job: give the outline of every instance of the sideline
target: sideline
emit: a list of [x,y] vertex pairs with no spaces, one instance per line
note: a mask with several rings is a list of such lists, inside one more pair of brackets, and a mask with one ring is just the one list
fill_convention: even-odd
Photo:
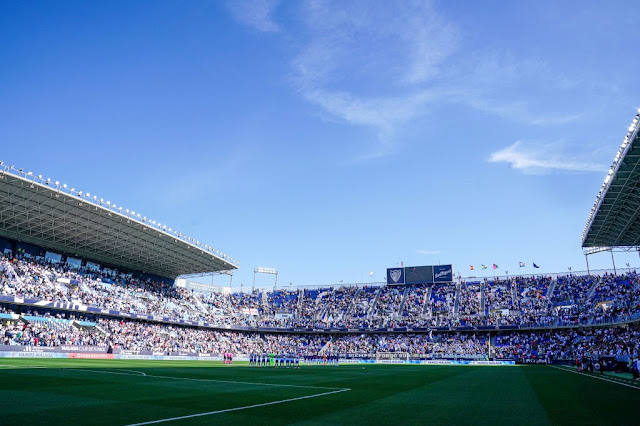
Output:
[[205,416],[248,409],[278,404],[300,400],[308,399],[348,391],[351,389],[340,389],[334,391],[299,397],[287,399],[252,405],[232,408],[183,416],[161,419],[152,421],[130,424],[126,426],[139,426],[173,421]]
[[619,381],[613,380],[603,377],[596,375],[592,375],[576,371],[570,369],[552,365],[548,366],[565,372],[577,374],[609,382],[628,387],[635,389],[640,389],[640,386],[636,386],[626,383]]

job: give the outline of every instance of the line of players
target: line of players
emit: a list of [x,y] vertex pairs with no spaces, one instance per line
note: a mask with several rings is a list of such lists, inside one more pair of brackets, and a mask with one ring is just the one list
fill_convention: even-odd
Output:
[[[279,355],[271,353],[267,354],[250,354],[250,366],[270,366],[272,367],[299,368],[300,366],[301,357],[294,355]],[[305,365],[332,365],[334,366],[339,365],[339,360],[338,356],[328,355],[324,355],[306,356],[302,357]]]
[[331,366],[335,366],[339,365],[339,359],[337,355],[329,355],[323,354],[325,355],[316,355],[304,356],[304,361],[305,365],[318,365]]
[[298,356],[290,355],[278,355],[271,353],[262,355],[254,354],[250,354],[250,366],[266,366],[292,368],[300,368],[300,359]]

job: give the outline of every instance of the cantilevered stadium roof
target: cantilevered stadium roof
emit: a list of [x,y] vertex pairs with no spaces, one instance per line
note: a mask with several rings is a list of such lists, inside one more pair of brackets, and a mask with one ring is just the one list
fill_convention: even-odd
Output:
[[599,247],[627,247],[640,246],[640,139],[639,135],[640,121],[640,109],[632,122],[610,169],[599,192],[584,229],[582,237],[582,246],[586,248]]
[[66,185],[0,163],[0,236],[37,245],[110,265],[170,278],[181,275],[237,269],[237,262],[228,256],[157,222],[87,193],[70,188]]

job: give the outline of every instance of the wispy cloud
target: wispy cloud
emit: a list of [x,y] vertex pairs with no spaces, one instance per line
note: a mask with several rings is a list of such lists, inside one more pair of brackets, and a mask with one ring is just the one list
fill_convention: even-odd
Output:
[[440,97],[439,93],[435,91],[422,91],[406,95],[373,97],[361,97],[348,92],[328,91],[322,89],[306,90],[304,94],[306,99],[321,106],[329,112],[353,124],[375,127],[384,132],[391,131],[394,125],[405,122],[419,115],[425,104]]
[[378,136],[355,161],[384,157],[397,150],[396,130],[445,104],[461,105],[495,116],[529,125],[540,126],[560,125],[580,119],[582,115],[576,111],[554,110],[548,104],[538,105],[531,93],[555,94],[557,90],[578,90],[578,82],[557,72],[544,61],[534,58],[521,58],[514,53],[493,48],[477,49],[471,52],[465,50],[465,32],[455,21],[440,10],[434,0],[411,0],[392,2],[381,0],[356,0],[352,1],[310,0],[297,4],[291,12],[298,18],[294,24],[280,27],[272,20],[278,2],[274,0],[262,0],[251,2],[232,2],[230,7],[237,20],[260,31],[281,31],[290,40],[295,40],[289,79],[301,97],[319,108],[325,118],[373,130]]
[[303,97],[335,117],[351,124],[375,128],[381,133],[388,133],[396,126],[414,118],[422,113],[423,107],[440,97],[438,92],[424,87],[441,73],[440,66],[457,48],[459,38],[457,28],[437,12],[432,3],[423,1],[387,2],[360,1],[336,2],[308,2],[303,9],[304,20],[311,34],[292,63],[294,71],[292,77],[296,87]]
[[456,23],[441,13],[432,1],[376,2],[367,0],[351,2],[307,2],[303,8],[303,20],[309,32],[299,52],[292,62],[294,86],[306,100],[320,107],[332,117],[350,124],[376,129],[382,143],[374,143],[363,159],[382,157],[395,151],[395,140],[391,136],[395,128],[422,116],[443,103],[463,105],[503,118],[537,126],[564,124],[580,118],[579,113],[537,113],[529,101],[513,99],[513,94],[525,89],[547,88],[572,89],[577,83],[553,71],[545,62],[534,59],[518,59],[508,52],[486,51],[469,55],[461,53],[463,36]]
[[421,255],[439,255],[441,251],[437,250],[417,250],[417,253]]
[[275,32],[279,31],[279,27],[274,21],[272,16],[279,3],[279,0],[230,0],[227,4],[229,9],[236,20],[242,24],[261,32]]
[[541,144],[533,144],[525,145],[522,141],[518,141],[506,147],[491,154],[488,160],[489,162],[498,163],[502,162],[507,163],[513,168],[527,174],[538,174],[556,171],[604,172],[608,168],[603,164],[579,159],[574,156],[564,155],[557,152],[557,144],[539,145]]
[[534,58],[517,58],[509,52],[483,51],[473,55],[466,61],[460,63],[451,77],[449,84],[452,93],[451,98],[455,101],[469,106],[477,110],[513,121],[536,126],[562,125],[580,119],[583,115],[574,111],[568,113],[564,110],[553,111],[548,103],[541,107],[536,107],[536,95],[550,91],[557,95],[558,91],[574,90],[578,86],[578,82],[558,73],[544,61]]
[[584,116],[580,113],[568,114],[549,114],[532,112],[530,107],[526,102],[510,101],[512,102],[493,99],[487,96],[477,95],[479,96],[468,96],[465,102],[473,108],[483,112],[510,120],[534,126],[546,126],[566,124],[577,120]]

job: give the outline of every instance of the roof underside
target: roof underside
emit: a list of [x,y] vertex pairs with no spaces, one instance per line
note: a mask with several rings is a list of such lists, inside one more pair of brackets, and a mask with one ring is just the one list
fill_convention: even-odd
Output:
[[584,231],[582,245],[584,247],[625,247],[640,246],[640,138],[638,134],[640,113],[633,122],[599,194]]
[[0,175],[0,236],[37,245],[110,265],[170,278],[182,275],[237,269],[235,265],[206,250],[143,222],[103,207],[45,184],[41,184],[27,178],[2,171]]

